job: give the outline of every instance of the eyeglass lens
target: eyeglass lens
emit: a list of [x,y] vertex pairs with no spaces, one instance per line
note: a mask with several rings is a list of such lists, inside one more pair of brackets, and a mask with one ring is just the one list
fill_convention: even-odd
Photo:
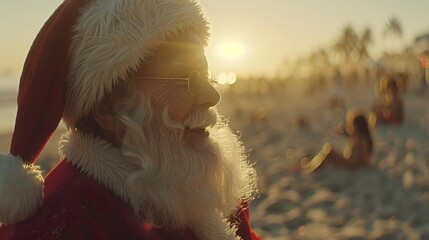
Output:
[[188,87],[190,92],[192,96],[198,96],[199,93],[201,88],[201,82],[202,80],[200,72],[194,71],[189,75]]

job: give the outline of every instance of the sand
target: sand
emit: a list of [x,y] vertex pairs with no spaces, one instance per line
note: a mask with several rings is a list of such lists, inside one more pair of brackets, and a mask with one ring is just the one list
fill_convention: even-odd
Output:
[[[274,92],[252,91],[242,92],[224,91],[222,100],[218,108],[220,112],[228,117],[231,126],[240,136],[249,151],[249,159],[254,163],[259,175],[260,194],[251,205],[251,218],[252,226],[263,239],[418,239],[429,239],[429,95],[421,96],[413,89],[409,89],[404,97],[406,121],[401,126],[379,126],[374,129],[375,147],[372,167],[352,172],[331,167],[312,174],[304,174],[296,167],[302,157],[310,157],[320,150],[324,142],[330,142],[336,149],[342,149],[346,138],[338,133],[338,126],[345,120],[345,109],[331,110],[328,105],[330,90],[325,88],[310,94],[297,84],[276,87]],[[346,109],[358,107],[368,111],[375,100],[373,84],[362,83],[347,92],[345,101]],[[58,158],[56,153],[57,141],[62,130],[56,133],[42,154],[42,159],[47,159],[44,168],[50,168]],[[0,151],[7,151],[10,134],[0,135]]]
[[[265,239],[429,239],[429,97],[418,94],[415,89],[411,89],[404,95],[405,113],[406,120],[401,126],[378,126],[374,129],[375,147],[372,167],[352,172],[338,168],[330,167],[311,174],[304,174],[296,168],[301,158],[313,156],[327,142],[332,143],[336,149],[343,150],[346,137],[338,133],[338,126],[345,120],[345,109],[330,110],[328,106],[329,89],[321,89],[311,95],[306,94],[304,90],[287,89],[277,92],[266,94],[243,94],[225,95],[220,107],[223,113],[230,116],[231,126],[240,132],[243,141],[250,150],[249,155],[259,173],[260,195],[251,206],[251,220],[253,228]],[[361,83],[346,93],[346,108],[360,108],[368,112],[376,99],[373,84]]]

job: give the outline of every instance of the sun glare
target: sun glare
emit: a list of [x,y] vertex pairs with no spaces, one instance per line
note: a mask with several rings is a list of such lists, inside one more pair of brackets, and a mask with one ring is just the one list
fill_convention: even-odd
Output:
[[227,73],[221,72],[223,73],[218,74],[216,79],[219,84],[223,85],[227,84],[231,85],[235,83],[237,79],[236,74],[233,72]]
[[230,60],[234,60],[238,59],[243,56],[244,52],[245,54],[245,49],[244,45],[238,42],[225,42],[219,45],[219,52],[221,56],[225,58]]

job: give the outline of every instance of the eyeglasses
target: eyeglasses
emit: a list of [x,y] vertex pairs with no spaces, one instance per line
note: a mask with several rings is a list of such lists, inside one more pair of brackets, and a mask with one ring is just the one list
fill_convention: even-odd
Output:
[[214,87],[217,83],[212,77],[212,75],[210,71],[206,79],[201,76],[200,72],[194,70],[190,73],[188,77],[184,78],[179,78],[159,77],[136,77],[137,79],[154,80],[159,80],[171,82],[174,81],[187,81],[187,85],[190,95],[195,97],[199,95],[204,80],[205,81],[206,81]]

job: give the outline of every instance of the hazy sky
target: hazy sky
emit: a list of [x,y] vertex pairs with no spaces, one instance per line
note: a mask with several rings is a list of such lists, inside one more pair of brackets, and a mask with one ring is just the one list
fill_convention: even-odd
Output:
[[[348,24],[354,27],[357,32],[363,31],[364,27],[370,27],[373,32],[375,44],[371,50],[379,52],[386,47],[386,39],[382,37],[382,32],[387,21],[391,17],[396,17],[402,25],[404,37],[401,41],[403,45],[411,43],[416,35],[429,32],[429,0],[421,0],[299,0],[200,0],[212,24],[212,38],[207,53],[212,69],[216,72],[225,71],[246,74],[274,74],[280,67],[283,59],[292,60],[297,57],[306,55],[319,48],[329,46],[339,35],[342,28]],[[12,71],[19,75],[28,50],[40,27],[62,0],[0,0],[0,71]]]

